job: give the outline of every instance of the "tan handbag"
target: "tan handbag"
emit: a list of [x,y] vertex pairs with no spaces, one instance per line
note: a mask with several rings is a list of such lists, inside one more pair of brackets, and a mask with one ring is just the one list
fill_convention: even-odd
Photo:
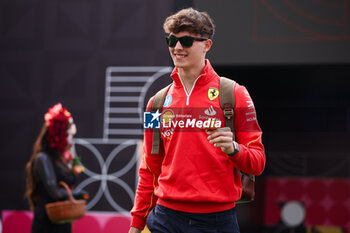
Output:
[[65,201],[59,201],[51,203],[46,204],[45,206],[47,214],[50,220],[55,223],[61,224],[74,221],[83,217],[85,213],[86,209],[86,201],[84,200],[75,200],[72,195],[71,191],[68,186],[65,182],[60,181],[59,184],[65,188],[68,194],[69,198],[69,200]]

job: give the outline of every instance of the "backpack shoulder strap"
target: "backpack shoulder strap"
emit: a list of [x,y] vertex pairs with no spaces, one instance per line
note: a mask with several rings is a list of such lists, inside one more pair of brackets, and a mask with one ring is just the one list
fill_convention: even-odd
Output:
[[[170,83],[169,85],[165,87],[156,93],[153,99],[151,106],[151,111],[155,111],[159,110],[159,112],[162,112],[163,104],[167,93],[171,85]],[[157,154],[159,153],[160,141],[160,129],[153,129],[152,148],[151,154]]]
[[220,84],[219,91],[220,105],[224,113],[225,118],[226,126],[230,128],[233,133],[233,140],[235,140],[235,133],[233,117],[233,110],[235,106],[234,85],[235,87],[236,82],[227,78],[223,77],[220,77]]

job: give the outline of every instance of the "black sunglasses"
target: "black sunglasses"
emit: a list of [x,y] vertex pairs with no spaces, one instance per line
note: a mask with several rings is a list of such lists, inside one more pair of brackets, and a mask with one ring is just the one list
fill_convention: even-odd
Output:
[[170,47],[174,48],[179,40],[181,44],[184,48],[188,48],[192,46],[194,41],[205,41],[209,39],[205,38],[199,38],[188,36],[181,37],[179,38],[172,35],[166,37],[166,41],[169,47]]

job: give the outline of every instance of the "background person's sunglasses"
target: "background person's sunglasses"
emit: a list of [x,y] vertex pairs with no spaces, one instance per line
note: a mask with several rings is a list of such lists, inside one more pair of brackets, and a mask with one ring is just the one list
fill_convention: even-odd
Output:
[[181,44],[184,48],[188,48],[192,46],[194,41],[194,40],[199,41],[205,41],[209,39],[205,38],[199,38],[188,36],[181,37],[179,38],[172,35],[166,37],[166,41],[169,47],[170,47],[174,48],[179,40]]

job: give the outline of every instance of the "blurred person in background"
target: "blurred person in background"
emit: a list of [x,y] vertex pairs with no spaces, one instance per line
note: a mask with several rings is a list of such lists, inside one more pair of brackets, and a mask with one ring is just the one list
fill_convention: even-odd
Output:
[[[71,233],[71,223],[57,224],[50,221],[45,209],[45,204],[68,199],[68,193],[62,186],[57,185],[61,181],[65,182],[69,187],[73,188],[76,181],[76,176],[84,170],[80,162],[80,158],[74,155],[71,150],[73,146],[72,138],[76,134],[77,130],[76,126],[70,113],[66,108],[62,107],[61,103],[57,103],[48,110],[44,117],[45,121],[43,125],[40,133],[33,146],[33,153],[29,161],[26,165],[27,180],[27,184],[25,196],[28,200],[30,207],[34,212],[34,216],[31,231],[33,233]],[[88,194],[84,191],[77,191],[73,189],[72,194],[77,199],[88,199]]]

